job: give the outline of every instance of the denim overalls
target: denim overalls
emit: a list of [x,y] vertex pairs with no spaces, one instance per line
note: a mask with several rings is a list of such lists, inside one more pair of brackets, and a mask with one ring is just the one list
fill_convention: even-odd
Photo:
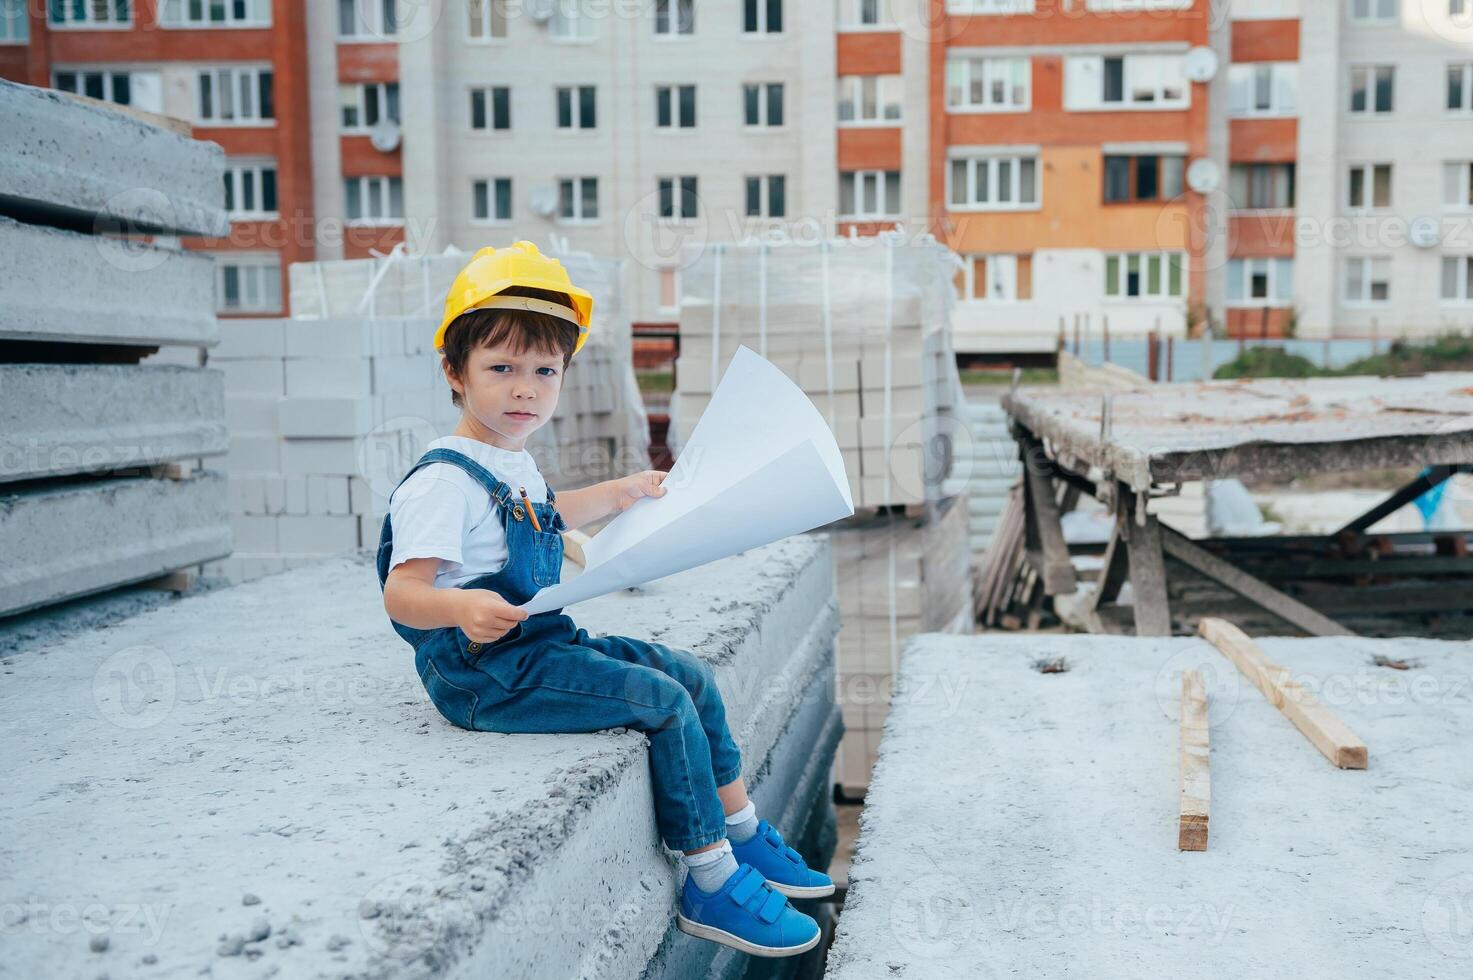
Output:
[[[692,653],[628,637],[591,636],[558,609],[532,615],[492,643],[473,643],[457,625],[422,631],[393,622],[394,629],[414,647],[417,672],[433,704],[448,721],[465,729],[507,733],[584,733],[625,726],[648,735],[657,827],[668,847],[686,852],[719,841],[726,836],[725,817],[716,789],[738,778],[742,761],[726,724],[724,707],[710,668]],[[568,527],[555,509],[555,494],[549,487],[547,503],[531,503],[543,530],[535,530],[511,488],[470,457],[447,448],[428,450],[404,478],[433,461],[460,466],[487,489],[506,534],[508,558],[501,570],[474,578],[459,588],[492,590],[516,606],[529,600],[540,588],[559,582],[563,555],[561,532]],[[377,552],[377,571],[382,590],[392,556],[392,522],[386,513]]]

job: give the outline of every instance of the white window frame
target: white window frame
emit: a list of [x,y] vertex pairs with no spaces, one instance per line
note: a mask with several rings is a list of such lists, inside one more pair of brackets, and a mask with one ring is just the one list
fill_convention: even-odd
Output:
[[[513,131],[512,108],[512,90],[510,85],[474,85],[468,89],[468,130],[476,134],[509,134]],[[495,94],[499,90],[504,90],[506,94],[506,126],[501,128],[496,127]],[[477,93],[481,94],[484,104],[486,126],[477,127],[475,123],[474,100]]]
[[953,14],[991,15],[1032,14],[1035,9],[1035,0],[946,0],[946,12]]
[[[208,29],[237,29],[266,28],[272,26],[271,0],[179,0],[160,0],[158,8],[158,23],[161,28],[175,30]],[[220,20],[211,19],[214,10],[220,10],[223,16]]]
[[[1473,305],[1473,255],[1444,255],[1440,264],[1439,287],[1439,298],[1444,305]],[[1448,270],[1451,266],[1454,270],[1452,274],[1453,295],[1448,295]]]
[[[388,121],[399,124],[401,120],[394,117],[402,114],[402,107],[399,103],[400,94],[397,82],[364,82],[360,83],[340,83],[339,88],[339,106],[338,110],[339,132],[343,134],[370,134],[376,124]],[[370,88],[376,92],[380,117],[377,123],[369,123],[366,118],[367,92]],[[350,108],[355,111],[358,119],[356,124],[350,125],[343,121],[343,112]],[[392,103],[395,112],[390,112],[391,101],[388,94],[392,86],[395,93]]]
[[557,44],[591,44],[598,40],[598,23],[591,10],[588,0],[555,0],[550,4],[551,16],[547,22],[547,40]]
[[[224,180],[228,187],[227,193],[233,198],[236,206],[227,210],[230,220],[264,220],[279,217],[280,195],[281,191],[276,160],[269,158],[229,158],[226,162]],[[252,195],[258,205],[264,205],[265,174],[269,170],[276,200],[276,207],[268,208],[261,206],[247,208],[242,205],[246,184],[245,177],[249,174]]]
[[[1345,105],[1350,115],[1369,117],[1388,116],[1395,112],[1396,92],[1396,66],[1385,64],[1359,64],[1349,66],[1348,79],[1350,84]],[[1389,71],[1391,79],[1390,104],[1384,109],[1379,108],[1377,96],[1379,89],[1377,82],[1378,74],[1383,71]],[[1366,96],[1365,109],[1354,109],[1354,101],[1356,86],[1355,82],[1357,73],[1365,73],[1366,83]]]
[[[555,85],[554,116],[555,130],[560,133],[592,132],[597,130],[598,113],[598,96],[596,84]],[[583,103],[582,94],[585,89],[593,91],[592,107],[593,125],[583,126]],[[560,107],[563,91],[568,92],[570,102],[569,125],[562,125]]]
[[[852,221],[887,220],[899,217],[903,210],[901,176],[901,171],[871,170],[841,171],[839,175],[840,209],[839,219]],[[846,173],[853,174],[854,191],[853,196],[854,209],[844,213],[842,202],[844,177]],[[892,174],[895,190],[896,206],[894,211],[886,210],[887,191],[891,182]],[[876,207],[875,211],[863,210],[863,200],[873,190]]]
[[[334,0],[333,15],[336,23],[337,41],[341,43],[382,43],[398,37],[400,25],[404,22],[403,11],[399,10],[403,0]],[[353,30],[350,34],[343,32],[343,6],[350,3],[354,6]],[[386,6],[393,6],[395,19],[393,30],[389,30],[384,15]]]
[[[557,220],[559,224],[592,224],[599,221],[598,176],[556,177],[559,198]],[[584,214],[585,189],[591,185],[593,189],[594,214],[590,216]],[[564,215],[563,210],[565,184],[569,186],[570,190],[567,200],[571,205],[572,214]]]
[[[961,256],[964,266],[962,273],[962,294],[957,302],[964,303],[995,305],[1009,305],[1032,302],[1032,261],[1028,263],[1030,282],[1029,298],[1019,300],[1019,259],[1027,257],[1031,259],[1031,253],[972,253]],[[981,259],[986,265],[987,273],[984,280],[984,295],[977,295],[976,262]],[[994,291],[994,286],[1006,284],[1000,291]],[[1005,273],[1001,278],[994,278],[998,272]]]
[[[479,226],[491,226],[506,225],[512,223],[514,215],[514,185],[513,178],[508,176],[475,177],[471,182],[471,224]],[[505,217],[496,216],[497,193],[498,185],[505,181],[507,192],[507,213]],[[485,217],[477,214],[477,199],[480,194],[483,184],[487,207]]]
[[[100,3],[96,0],[47,0],[47,24],[51,30],[127,30],[133,28],[135,0],[106,0]],[[125,8],[125,17],[117,17],[117,3],[122,3]],[[62,12],[62,19],[58,20],[54,15]],[[98,17],[99,10],[103,11],[103,16]],[[80,11],[81,17],[75,16]]]
[[1458,71],[1461,75],[1459,94],[1459,105],[1455,107],[1447,106],[1447,96],[1450,92],[1450,87],[1444,90],[1444,111],[1448,114],[1456,116],[1466,116],[1473,115],[1473,62],[1448,62],[1447,67],[1447,72],[1445,76],[1445,85],[1449,84],[1453,72]]
[[[404,223],[402,177],[393,175],[365,175],[344,178],[344,213],[347,223],[352,226],[389,226],[400,225]],[[351,208],[347,206],[348,194],[347,187],[356,184],[359,189],[360,210],[365,212],[355,217],[350,214]],[[394,187],[398,187],[398,214],[394,213]]]
[[[281,259],[278,252],[259,253],[214,253],[216,289],[215,305],[217,313],[238,314],[266,314],[282,312]],[[239,298],[236,306],[225,305],[226,280],[229,276],[227,269],[235,269]]]
[[[947,210],[958,212],[1008,211],[1027,211],[1041,209],[1043,196],[1042,179],[1043,171],[1037,153],[974,153],[953,155],[946,161],[946,179],[945,198]],[[959,163],[965,164],[967,186],[964,203],[956,203],[954,166]],[[1021,200],[1023,185],[1022,174],[1024,162],[1032,163],[1034,200],[1026,201]],[[999,197],[1005,169],[1010,200],[1000,202]],[[987,201],[978,201],[979,181],[984,181],[987,191]]]
[[1350,23],[1359,26],[1394,26],[1400,23],[1400,9],[1401,0],[1347,0],[1347,18]]
[[[197,69],[194,74],[195,94],[194,100],[195,124],[208,127],[239,127],[274,126],[274,73],[271,66],[232,65]],[[260,116],[260,76],[266,73],[272,74],[273,116],[267,117]],[[253,115],[245,116],[239,114],[240,81],[241,77],[248,77]],[[214,115],[206,118],[201,111],[203,92],[203,79],[207,76],[211,78],[211,107]],[[222,118],[223,101],[220,94],[228,88],[231,93],[230,105],[233,116],[229,119]],[[221,83],[228,79],[228,84]]]
[[[771,30],[769,25],[768,10],[769,0],[742,0],[738,12],[740,19],[740,35],[745,38],[782,37],[786,32],[789,11],[785,9],[783,0],[779,0],[779,29]],[[746,26],[746,13],[748,4],[755,5],[757,28],[749,31]]]
[[[1394,207],[1395,191],[1394,193],[1395,168],[1393,163],[1382,161],[1369,163],[1357,163],[1349,165],[1346,172],[1347,176],[1345,204],[1348,212],[1355,213],[1363,213],[1389,210]],[[1385,167],[1386,173],[1387,200],[1385,204],[1374,204],[1376,171]],[[1361,190],[1363,200],[1358,205],[1354,199],[1354,176],[1358,172],[1361,176]]]
[[[1065,87],[1064,108],[1069,111],[1102,111],[1119,112],[1180,111],[1191,106],[1192,83],[1185,78],[1184,55],[1177,53],[1143,52],[1123,52],[1108,55],[1068,55],[1065,61]],[[1106,101],[1105,96],[1106,73],[1105,63],[1117,59],[1122,62],[1121,101]],[[1153,75],[1153,99],[1139,101],[1132,98],[1133,91],[1147,81]],[[1166,94],[1174,78],[1180,84],[1180,98],[1167,99]],[[1088,90],[1080,91],[1087,84]]]
[[[986,113],[1025,112],[1031,110],[1031,85],[1032,65],[1030,56],[957,57],[953,56],[946,61],[946,111],[950,113]],[[972,101],[974,76],[981,72],[983,101]],[[999,82],[1005,86],[1004,99],[999,101],[992,98],[996,86]],[[1020,89],[1022,94],[1022,102],[1010,100]],[[959,88],[961,95],[961,101],[953,101],[953,95]],[[1020,67],[1022,80],[1020,85],[1017,78]]]
[[[744,128],[748,130],[772,130],[785,128],[786,122],[786,85],[781,82],[744,82],[742,86],[742,116]],[[771,93],[775,86],[779,91],[778,103],[781,107],[783,120],[773,124],[770,120]],[[758,121],[753,122],[748,118],[746,109],[747,105],[748,91],[755,88],[757,96]]]
[[[1380,307],[1388,305],[1391,301],[1391,257],[1386,255],[1370,255],[1366,256],[1346,256],[1342,268],[1341,300],[1343,305],[1349,307]],[[1377,280],[1374,272],[1378,263],[1384,263],[1386,290],[1386,296],[1382,299],[1370,298]],[[1352,279],[1351,269],[1357,265],[1361,270],[1361,296],[1351,297],[1350,292]]]
[[0,45],[24,45],[29,43],[29,0],[0,0]]
[[[881,31],[895,31],[899,27],[889,7],[890,0],[836,0],[836,30],[843,33],[857,33]],[[866,21],[866,16],[872,12],[873,19]]]
[[[1234,309],[1255,308],[1285,308],[1293,305],[1293,257],[1241,257],[1229,259],[1226,270],[1226,306]],[[1265,277],[1267,288],[1266,296],[1260,298],[1252,296],[1252,285],[1254,276],[1261,272]],[[1236,278],[1236,291],[1233,285]]]
[[[1106,282],[1103,298],[1106,303],[1164,302],[1184,298],[1189,290],[1189,254],[1181,251],[1164,250],[1160,251],[1105,252],[1103,270]],[[1126,293],[1132,257],[1136,259],[1139,268],[1140,292],[1133,296]],[[1147,292],[1151,264],[1157,265],[1159,291]],[[1180,272],[1177,283],[1180,291],[1171,292],[1171,271],[1174,262]],[[1115,293],[1110,293],[1110,271],[1113,259],[1116,269]]]
[[[697,85],[684,83],[671,83],[656,85],[655,129],[662,131],[696,130],[699,117]],[[681,96],[684,89],[691,90],[691,120],[688,125],[682,122],[681,108],[682,104]],[[662,100],[666,103],[666,114],[669,122],[664,124],[660,123],[660,109]]]
[[1473,209],[1473,160],[1445,162],[1443,166],[1444,176],[1442,202],[1444,210],[1464,211]]
[[[743,186],[743,215],[749,218],[779,218],[786,217],[788,212],[787,199],[788,188],[785,174],[772,174],[752,175],[744,175]],[[783,214],[772,214],[772,192],[775,182],[783,187]],[[750,210],[752,186],[757,188],[758,210],[754,215]]]
[[[901,75],[895,74],[877,75],[847,75],[837,77],[837,125],[842,128],[893,127],[903,124],[904,81]],[[862,114],[868,100],[877,115],[867,116]],[[850,118],[844,119],[843,107],[847,104],[852,106]],[[893,116],[884,114],[892,104],[897,114]]]
[[[651,0],[651,30],[654,37],[666,41],[693,37],[695,31],[695,23],[694,0]],[[662,10],[665,30],[661,30]],[[682,18],[682,10],[688,12],[688,16]]]
[[[1233,64],[1229,68],[1229,118],[1275,118],[1294,117],[1298,115],[1298,62],[1258,62]],[[1259,106],[1260,84],[1263,75],[1267,77],[1269,98],[1267,107]]]
[[[134,105],[132,95],[135,72],[123,69],[94,65],[76,66],[53,66],[51,74],[51,87],[60,91],[74,91],[60,87],[59,75],[68,74],[77,76],[77,88],[73,94],[86,95],[85,76],[95,75],[100,77],[103,93],[100,100],[116,104]],[[115,85],[117,76],[124,76],[128,77],[129,103],[117,103]]]
[[466,0],[466,42],[474,44],[502,44],[507,42],[510,17],[508,6],[509,0]]

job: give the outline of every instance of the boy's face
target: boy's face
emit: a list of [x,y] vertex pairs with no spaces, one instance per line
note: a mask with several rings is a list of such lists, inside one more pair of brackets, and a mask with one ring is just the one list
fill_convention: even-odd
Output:
[[518,451],[524,448],[527,438],[553,416],[561,390],[564,369],[563,356],[530,349],[515,354],[508,344],[496,346],[478,346],[468,356],[463,377],[457,382],[445,364],[447,380],[462,397],[462,429],[467,429],[475,437],[504,449]]

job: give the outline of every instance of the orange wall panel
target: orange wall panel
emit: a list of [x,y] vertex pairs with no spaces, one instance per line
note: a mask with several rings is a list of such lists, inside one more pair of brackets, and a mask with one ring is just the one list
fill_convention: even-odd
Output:
[[346,135],[340,138],[342,175],[347,176],[403,176],[402,148],[389,153],[383,153],[372,147],[370,136]]
[[395,244],[405,241],[405,229],[401,226],[350,226],[343,229],[343,246],[345,258],[368,258],[376,251],[381,254],[389,252]]
[[838,33],[837,38],[837,75],[849,75],[899,74],[901,70],[901,35],[897,32],[859,32],[855,33]]
[[1269,119],[1235,119],[1230,121],[1230,160],[1235,163],[1248,162],[1290,162],[1297,159],[1297,118],[1273,118]]
[[383,43],[341,43],[337,45],[338,65],[338,79],[340,83],[365,82],[386,82],[398,80],[397,44]]
[[1232,61],[1236,63],[1282,61],[1297,61],[1299,57],[1300,39],[1300,21],[1296,19],[1273,19],[1269,20],[1235,20],[1232,25]]
[[1283,308],[1231,308],[1226,311],[1227,335],[1229,339],[1242,338],[1284,338],[1293,310]]
[[837,131],[837,152],[838,170],[861,170],[865,169],[896,170],[901,169],[901,131],[899,127],[840,127]]
[[[945,42],[954,46],[986,46],[1142,43],[1186,40],[1199,45],[1207,40],[1213,0],[1196,0],[1190,9],[1181,11],[1136,11],[1104,13],[1087,11],[1079,0],[1036,0],[1034,13],[1005,16],[983,15],[944,15],[941,33]],[[932,4],[933,23],[940,5]]]
[[228,156],[263,155],[275,156],[281,138],[278,132],[280,125],[278,120],[277,125],[263,126],[213,126],[197,125],[192,128],[193,138],[218,143]]
[[1291,213],[1277,212],[1247,214],[1230,217],[1228,231],[1229,254],[1233,257],[1292,257],[1295,253],[1295,216]]

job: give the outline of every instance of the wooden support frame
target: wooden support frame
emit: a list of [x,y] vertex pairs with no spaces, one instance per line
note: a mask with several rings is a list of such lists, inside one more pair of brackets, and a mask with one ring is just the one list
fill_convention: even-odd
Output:
[[1077,580],[1062,529],[1060,508],[1053,480],[1036,465],[1036,460],[1043,456],[1040,442],[1024,438],[1019,443],[1024,475],[1023,483],[1025,512],[1025,547],[1030,562],[1042,577],[1045,595],[1051,596],[1072,594],[1077,586]]
[[1293,679],[1288,670],[1270,661],[1255,642],[1234,625],[1222,619],[1206,617],[1199,623],[1199,632],[1231,661],[1264,695],[1327,759],[1341,769],[1366,769],[1368,765],[1368,747],[1334,714],[1318,702],[1312,694]]
[[1179,800],[1178,849],[1185,851],[1206,851],[1208,845],[1210,806],[1210,737],[1207,698],[1201,674],[1196,669],[1182,672],[1182,685],[1179,715],[1179,763],[1180,767]]
[[1445,481],[1465,467],[1457,465],[1440,465],[1431,467],[1383,501],[1342,527],[1336,534],[1351,532],[1361,533],[1367,530],[1379,521]]
[[1145,514],[1143,524],[1135,521],[1136,495],[1123,484],[1119,484],[1117,496],[1117,526],[1124,530],[1132,595],[1132,608],[1137,636],[1171,636],[1172,625],[1163,551],[1163,535],[1170,529],[1163,529],[1155,515]]

